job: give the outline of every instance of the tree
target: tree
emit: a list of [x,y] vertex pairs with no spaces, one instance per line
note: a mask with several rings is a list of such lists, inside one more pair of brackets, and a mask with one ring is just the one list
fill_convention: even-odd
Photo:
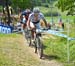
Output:
[[29,0],[12,0],[12,6],[16,8],[17,7],[22,8],[20,9],[31,8],[31,1]]
[[8,1],[8,5],[12,4],[11,3],[11,0],[0,0],[0,5],[2,6],[6,6],[6,1]]
[[75,11],[75,0],[58,0],[58,3],[55,5],[60,9],[61,9],[62,12],[67,11],[69,12],[66,14],[70,14],[73,15]]
[[8,19],[7,23],[9,26],[11,22],[9,10],[9,6],[11,3],[11,1],[9,0],[0,0],[0,5],[3,6],[3,11],[5,6],[6,7],[7,15],[6,15]]

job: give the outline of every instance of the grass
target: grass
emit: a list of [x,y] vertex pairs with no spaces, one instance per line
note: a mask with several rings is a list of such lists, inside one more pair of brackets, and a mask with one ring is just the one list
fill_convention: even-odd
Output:
[[[46,40],[46,42],[44,42],[44,44],[46,48],[44,49],[45,55],[50,56],[48,58],[50,61],[51,57],[52,57],[56,59],[56,60],[61,62],[65,64],[63,65],[67,65],[66,61],[67,63],[68,59],[67,61],[67,40],[64,38],[56,37],[58,38],[54,40],[52,39]],[[75,44],[74,46],[75,42],[75,41],[70,41],[69,45],[70,43],[70,62],[71,62],[70,66],[74,66],[74,65],[73,61],[75,61],[74,57],[75,59],[75,50],[74,52],[75,48]]]
[[[44,49],[45,55],[50,56],[48,58],[50,61],[51,57],[52,57],[56,59],[56,60],[61,62],[64,63],[64,66],[75,66],[75,63],[72,62],[75,62],[75,50],[74,52],[75,48],[75,40],[70,40],[69,42],[70,56],[70,63],[69,64],[65,63],[68,61],[67,57],[68,59],[67,52],[67,39],[65,38],[60,37],[56,36],[53,35],[53,37],[57,38],[55,39],[53,39],[51,38],[44,41],[45,48]],[[69,26],[69,32],[70,30],[69,35],[70,37],[74,37],[75,39],[75,32],[74,34],[75,29],[74,25],[75,27],[75,23],[73,22],[74,16],[70,16],[66,17],[62,16],[63,21],[65,21],[64,24],[65,22],[65,29],[63,30],[67,31],[68,29],[67,27]],[[70,21],[70,23],[68,24],[65,20],[67,17]],[[47,21],[51,20],[50,19],[50,17],[45,17],[48,19]],[[54,20],[57,20],[57,17],[54,17]],[[67,35],[67,32],[63,33]],[[56,22],[55,21],[55,23],[56,23]]]
[[[67,23],[67,19],[68,19],[70,23],[74,23],[74,16],[59,16],[55,17],[53,16],[53,19],[54,23],[58,23],[60,18],[62,18],[62,21]],[[48,21],[46,22],[51,22],[52,18],[52,17],[46,17],[44,18]]]

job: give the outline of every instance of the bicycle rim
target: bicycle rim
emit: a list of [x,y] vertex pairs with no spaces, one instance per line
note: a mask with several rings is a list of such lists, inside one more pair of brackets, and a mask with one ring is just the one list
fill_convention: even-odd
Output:
[[37,53],[40,59],[42,58],[43,54],[43,45],[41,40],[38,36],[38,38],[36,38],[37,49]]

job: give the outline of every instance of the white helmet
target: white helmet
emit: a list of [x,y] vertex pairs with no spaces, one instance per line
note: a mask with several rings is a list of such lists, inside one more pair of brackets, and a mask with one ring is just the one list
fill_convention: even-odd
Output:
[[35,13],[39,13],[40,11],[38,7],[34,7],[36,8],[33,8],[33,12]]

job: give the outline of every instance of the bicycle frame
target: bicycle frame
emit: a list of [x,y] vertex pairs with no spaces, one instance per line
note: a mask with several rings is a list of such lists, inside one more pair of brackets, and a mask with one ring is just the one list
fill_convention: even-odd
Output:
[[43,42],[41,41],[42,37],[41,39],[42,35],[42,33],[44,29],[36,29],[36,31],[34,35],[35,43],[35,53],[38,53],[40,59],[42,59],[43,55]]

